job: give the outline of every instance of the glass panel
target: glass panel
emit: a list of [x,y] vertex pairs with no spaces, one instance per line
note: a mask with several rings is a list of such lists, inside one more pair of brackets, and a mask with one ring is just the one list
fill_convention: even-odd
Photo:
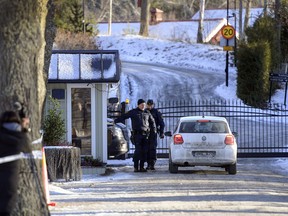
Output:
[[54,54],[55,55],[51,55],[50,65],[49,70],[49,76],[48,74],[49,79],[57,79],[57,69],[58,71],[57,67],[58,63],[57,65],[58,55]]
[[81,79],[107,79],[112,78],[116,76],[116,65],[115,58],[114,54],[102,54],[104,55],[98,54],[82,54],[81,57],[81,64],[80,62],[81,70]]
[[59,79],[79,79],[79,55],[73,54],[68,54],[64,55],[59,55],[58,64],[59,75]]
[[117,64],[115,54],[82,54],[52,54],[51,59],[49,70],[49,74],[48,78],[52,80],[58,79],[63,80],[100,80],[111,79],[116,78],[117,72]]
[[91,89],[89,88],[72,88],[71,90],[72,112],[72,142],[73,142],[75,146],[77,146],[81,148],[81,155],[91,155]]
[[209,121],[207,122],[182,122],[179,129],[179,133],[228,133],[228,128],[226,123],[225,122],[213,121]]

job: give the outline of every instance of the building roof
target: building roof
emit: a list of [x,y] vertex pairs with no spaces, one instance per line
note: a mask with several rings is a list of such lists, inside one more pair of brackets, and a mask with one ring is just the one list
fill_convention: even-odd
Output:
[[53,50],[52,53],[48,76],[48,83],[116,83],[120,80],[120,76],[121,68],[118,50]]
[[157,8],[152,8],[151,7],[150,12],[155,13],[163,13],[163,11]]

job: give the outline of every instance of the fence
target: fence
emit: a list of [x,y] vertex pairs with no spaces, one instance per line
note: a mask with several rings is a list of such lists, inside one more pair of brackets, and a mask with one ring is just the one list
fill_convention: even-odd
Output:
[[[231,130],[238,133],[237,141],[238,147],[238,157],[288,157],[288,110],[286,106],[281,104],[273,104],[269,107],[264,109],[260,109],[245,105],[240,101],[183,101],[161,102],[157,104],[157,108],[162,112],[166,126],[164,131],[173,131],[179,118],[185,116],[195,116],[199,115],[212,116],[220,116],[224,117],[228,120]],[[158,140],[158,157],[168,157],[168,147],[171,138],[166,137],[162,140]],[[133,146],[130,149],[131,154],[133,151]]]

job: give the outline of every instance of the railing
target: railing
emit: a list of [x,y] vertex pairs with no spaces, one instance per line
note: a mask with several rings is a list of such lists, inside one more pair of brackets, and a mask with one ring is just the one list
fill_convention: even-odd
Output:
[[[286,106],[281,104],[271,104],[269,108],[260,109],[245,105],[240,101],[211,101],[181,101],[161,102],[157,104],[157,108],[162,112],[166,126],[164,131],[173,131],[179,118],[183,116],[203,116],[220,116],[224,117],[228,120],[231,130],[238,133],[237,141],[238,145],[238,157],[288,157],[288,110]],[[168,157],[168,147],[171,138],[166,137],[162,140],[158,140],[158,157]],[[133,145],[130,149],[133,151]]]

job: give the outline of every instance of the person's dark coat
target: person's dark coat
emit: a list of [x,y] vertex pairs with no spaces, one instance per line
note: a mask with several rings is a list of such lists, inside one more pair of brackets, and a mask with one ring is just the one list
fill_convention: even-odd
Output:
[[154,120],[151,114],[148,110],[142,110],[137,107],[137,108],[131,110],[124,114],[120,117],[114,120],[115,123],[122,122],[127,119],[130,118],[132,123],[132,130],[135,132],[145,132],[150,133],[148,132],[155,133],[156,131],[156,125]]
[[[14,207],[17,202],[17,192],[19,176],[19,160],[15,160],[10,162],[0,164],[0,215],[10,215]],[[21,131],[14,131],[7,129],[0,125],[0,158],[3,158],[7,156],[16,155],[22,152],[31,152],[29,141],[26,133]]]
[[157,132],[159,132],[159,135],[162,136],[164,135],[164,129],[165,125],[162,114],[158,109],[154,108],[153,107],[150,111],[150,112],[152,115],[155,121],[157,129]]
[[120,117],[114,120],[115,123],[122,122],[126,119],[130,118],[132,123],[132,127],[134,140],[135,150],[133,155],[134,167],[137,171],[138,169],[138,162],[140,159],[140,170],[142,169],[143,171],[144,162],[147,161],[148,144],[148,140],[149,134],[156,134],[157,130],[156,131],[156,126],[154,118],[148,110],[142,110],[138,107],[132,110],[131,110],[124,114]]

